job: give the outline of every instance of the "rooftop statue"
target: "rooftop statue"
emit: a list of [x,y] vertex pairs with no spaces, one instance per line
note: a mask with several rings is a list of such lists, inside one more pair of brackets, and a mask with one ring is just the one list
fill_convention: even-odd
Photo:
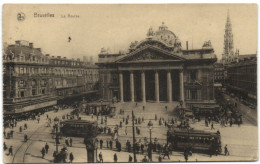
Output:
[[152,37],[154,35],[154,31],[153,31],[152,27],[150,27],[147,34],[147,37]]

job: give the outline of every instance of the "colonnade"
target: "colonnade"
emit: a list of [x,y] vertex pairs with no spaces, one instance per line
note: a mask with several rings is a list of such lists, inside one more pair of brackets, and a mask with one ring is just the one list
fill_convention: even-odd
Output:
[[[171,72],[169,69],[167,72],[167,98],[168,102],[172,102],[172,81]],[[159,79],[160,75],[158,71],[156,70],[154,71],[155,83],[155,100],[156,102],[160,102],[160,93],[159,95],[160,90]],[[141,86],[142,98],[142,102],[146,103],[146,94],[145,71],[141,71]],[[131,101],[134,102],[135,100],[135,95],[134,76],[134,72],[132,71],[130,71],[130,93]],[[184,101],[184,93],[183,74],[183,70],[179,70],[180,88],[180,99],[183,103]],[[122,70],[119,74],[120,92],[120,98],[121,102],[124,102],[123,80],[124,76]]]

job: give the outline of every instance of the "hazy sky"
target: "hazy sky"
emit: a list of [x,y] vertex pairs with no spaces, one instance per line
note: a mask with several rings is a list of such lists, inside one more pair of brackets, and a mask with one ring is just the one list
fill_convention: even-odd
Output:
[[[183,50],[186,48],[185,42],[189,40],[189,48],[201,48],[204,41],[211,40],[214,49],[219,58],[223,51],[224,32],[228,8],[229,9],[234,38],[234,48],[238,48],[241,54],[256,53],[257,49],[257,5],[249,4],[230,5],[226,4],[183,5],[167,5],[162,5],[5,5],[3,11],[3,25],[4,42],[11,44],[16,40],[27,40],[34,43],[35,47],[40,47],[44,53],[50,54],[53,56],[61,56],[71,58],[82,58],[83,55],[92,56],[96,59],[101,47],[110,48],[111,52],[117,52],[121,50],[127,51],[129,46],[132,41],[145,39],[149,27],[153,27],[156,31],[163,21],[168,28],[178,36],[182,43]],[[46,17],[44,18],[34,17],[34,13],[44,14],[47,13],[54,14],[55,18]],[[22,12],[26,15],[25,21],[17,21],[17,13]],[[68,14],[80,16],[78,18],[67,18]],[[72,39],[69,44],[68,40],[69,35]],[[66,15],[66,18],[62,18],[61,15]]]

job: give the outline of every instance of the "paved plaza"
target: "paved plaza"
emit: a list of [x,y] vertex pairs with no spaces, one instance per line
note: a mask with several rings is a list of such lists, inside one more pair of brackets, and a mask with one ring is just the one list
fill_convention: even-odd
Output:
[[[164,125],[159,126],[159,118],[166,120],[176,119],[176,112],[174,109],[178,103],[152,103],[147,102],[147,104],[137,103],[120,103],[116,104],[116,114],[113,118],[108,118],[107,126],[112,128],[120,124],[120,121],[122,121],[122,126],[119,130],[117,138],[122,145],[122,151],[118,152],[115,147],[115,141],[113,144],[113,148],[111,151],[107,146],[107,140],[111,140],[112,136],[104,134],[97,136],[98,140],[102,139],[104,141],[102,150],[98,144],[97,154],[101,153],[102,151],[104,162],[113,162],[113,156],[116,152],[118,156],[118,162],[128,162],[129,155],[133,156],[133,154],[127,152],[126,145],[126,141],[129,140],[132,146],[133,137],[132,128],[132,110],[133,110],[136,118],[144,118],[144,121],[140,124],[135,125],[140,129],[140,135],[136,134],[136,140],[143,142],[144,138],[151,139],[147,123],[151,120],[153,124],[152,133],[152,142],[157,137],[159,144],[165,144],[167,129]],[[47,115],[53,120],[56,116],[62,121],[62,115],[69,113],[73,110],[71,109],[65,109],[57,112],[51,111],[40,116],[40,121],[38,124],[37,120],[20,121],[14,129],[14,137],[10,139],[4,139],[4,141],[8,147],[12,145],[13,147],[13,155],[8,155],[8,149],[4,153],[4,162],[9,163],[17,163],[21,162],[32,163],[35,161],[42,163],[49,163],[53,161],[53,153],[55,150],[55,141],[54,137],[51,133],[53,124],[47,128]],[[243,117],[243,124],[239,126],[237,125],[222,127],[217,123],[214,124],[214,128],[212,131],[210,127],[206,127],[203,119],[199,122],[196,121],[190,124],[191,128],[213,132],[219,130],[221,134],[222,151],[221,155],[211,157],[206,154],[194,153],[190,156],[188,161],[242,161],[257,160],[257,128],[250,118],[256,118],[255,112],[251,109],[238,103],[239,107],[246,111],[248,116]],[[72,147],[67,147],[68,153],[72,152],[74,156],[73,162],[87,162],[87,152],[82,138],[73,137],[73,142]],[[170,156],[169,160],[167,156],[162,162],[177,161],[185,161],[183,153],[174,151]],[[97,120],[100,127],[105,125],[101,123],[101,118],[93,117],[82,114],[79,116],[84,120]],[[46,143],[50,146],[48,154],[43,159],[40,152]],[[145,154],[147,157],[147,146],[144,149],[144,154],[137,154],[137,161],[141,162]],[[230,155],[225,157],[223,154],[223,149],[227,143]],[[29,129],[19,132],[19,127],[24,125],[26,123]],[[65,136],[60,141],[59,149],[65,145]],[[159,155],[158,153],[153,153],[153,161],[157,162]],[[129,114],[130,120],[127,125],[122,120],[128,116]],[[24,140],[24,134],[27,134],[29,139],[25,144]],[[10,131],[11,129],[7,127],[6,132]],[[124,113],[120,113],[120,109],[124,110]],[[157,115],[157,120],[155,120],[155,112]],[[144,105],[146,109],[142,109]]]

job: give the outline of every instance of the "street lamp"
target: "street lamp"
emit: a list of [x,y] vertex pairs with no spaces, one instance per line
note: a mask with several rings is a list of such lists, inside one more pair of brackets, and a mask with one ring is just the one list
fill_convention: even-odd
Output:
[[59,144],[58,135],[58,130],[59,118],[56,116],[54,119],[55,128],[56,132],[56,139],[55,137],[56,141],[56,153],[58,153],[58,142]]
[[150,159],[152,162],[152,141],[151,136],[152,132],[153,124],[151,121],[151,119],[148,124],[148,127],[150,131]]

